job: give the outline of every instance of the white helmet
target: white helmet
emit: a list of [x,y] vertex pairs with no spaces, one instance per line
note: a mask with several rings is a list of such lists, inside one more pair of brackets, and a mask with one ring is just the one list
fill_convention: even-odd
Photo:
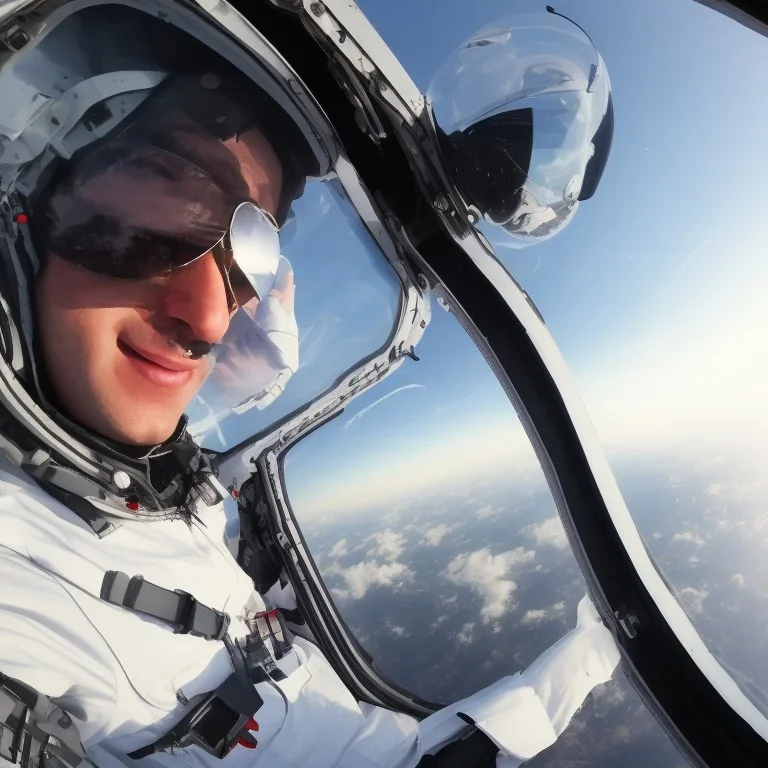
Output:
[[[292,98],[286,82],[297,77],[284,64],[283,81],[265,67],[258,84],[207,46],[156,15],[120,5],[95,5],[76,10],[75,4],[53,5],[49,14],[40,6],[14,39],[18,43],[0,57],[0,270],[0,411],[3,417],[1,440],[6,453],[54,495],[81,497],[110,514],[154,518],[188,516],[198,498],[209,504],[220,499],[207,456],[193,443],[183,416],[174,435],[162,445],[138,448],[114,444],[75,423],[58,409],[39,361],[31,291],[45,255],[52,247],[60,257],[88,271],[119,279],[133,279],[172,270],[216,248],[232,307],[240,307],[216,354],[223,362],[220,372],[239,370],[248,378],[219,396],[215,407],[242,409],[274,399],[298,364],[294,314],[270,299],[275,280],[292,279],[291,267],[280,255],[279,228],[308,176],[325,173],[331,162],[302,106]],[[225,142],[255,125],[280,157],[284,180],[275,220],[255,202]],[[163,174],[173,176],[182,193],[170,195],[162,184],[151,184]],[[272,376],[254,380],[254,365],[264,369],[264,360],[273,365]],[[198,357],[210,351],[190,345],[186,355]],[[252,312],[250,297],[260,298],[260,309]]]
[[428,97],[452,180],[464,198],[488,223],[502,227],[512,244],[520,247],[547,240],[571,222],[580,202],[594,195],[609,156],[613,132],[613,111],[610,84],[605,64],[585,30],[548,7],[546,13],[525,14],[480,30],[463,43],[436,74],[429,88]]

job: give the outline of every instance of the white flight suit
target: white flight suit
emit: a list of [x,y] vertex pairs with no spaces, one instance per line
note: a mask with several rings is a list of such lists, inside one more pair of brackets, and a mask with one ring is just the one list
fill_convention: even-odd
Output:
[[[202,522],[121,520],[119,527],[101,539],[67,508],[40,490],[23,472],[2,458],[0,462],[0,671],[39,690],[72,714],[89,757],[100,768],[151,766],[214,768],[223,762],[195,746],[154,754],[135,762],[126,754],[161,738],[186,711],[180,701],[214,689],[233,672],[224,643],[174,632],[168,624],[108,603],[98,597],[105,571],[118,570],[171,590],[183,589],[207,606],[231,615],[230,635],[237,638],[249,632],[240,614],[253,590],[249,577],[240,569],[225,543],[226,516],[219,505],[199,512]],[[605,644],[613,641],[599,621],[582,626],[581,614],[578,627],[561,641],[583,629],[576,643],[590,643],[587,667],[569,639],[566,644],[568,679],[533,681],[518,674],[423,721],[357,702],[314,644],[296,638],[292,652],[277,662],[287,676],[282,682],[256,685],[265,704],[253,715],[259,726],[256,749],[237,746],[222,761],[228,766],[291,768],[412,768],[423,754],[452,739],[468,726],[454,714],[467,711],[503,749],[497,765],[514,766],[554,741],[593,685],[609,678],[619,657]],[[573,673],[584,677],[571,699],[565,693]],[[595,632],[599,634],[600,654],[594,651]],[[564,656],[555,646],[554,660]]]

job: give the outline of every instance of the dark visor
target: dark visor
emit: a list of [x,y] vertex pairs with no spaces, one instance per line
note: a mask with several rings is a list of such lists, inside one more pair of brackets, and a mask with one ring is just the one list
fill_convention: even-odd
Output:
[[91,272],[117,279],[143,279],[169,273],[213,250],[235,304],[243,304],[255,295],[263,298],[271,289],[280,255],[279,235],[273,217],[252,202],[239,200],[224,194],[208,175],[196,166],[172,153],[149,145],[116,142],[90,155],[50,199],[47,216],[50,228],[45,245],[46,251]]
[[227,231],[233,213],[240,200],[230,198],[200,169],[175,155],[152,146],[119,142],[111,144],[85,158],[48,201],[42,246],[45,250],[89,271],[118,279],[141,279],[169,272],[191,262],[214,247]]

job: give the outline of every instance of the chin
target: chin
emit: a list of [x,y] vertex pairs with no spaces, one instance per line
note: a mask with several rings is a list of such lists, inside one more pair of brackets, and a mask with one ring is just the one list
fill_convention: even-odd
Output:
[[108,437],[118,442],[136,446],[148,446],[160,444],[167,440],[175,431],[181,414],[172,420],[165,414],[160,418],[150,419],[146,418],[148,412],[144,411],[142,423],[133,422],[129,423],[115,423],[110,425]]

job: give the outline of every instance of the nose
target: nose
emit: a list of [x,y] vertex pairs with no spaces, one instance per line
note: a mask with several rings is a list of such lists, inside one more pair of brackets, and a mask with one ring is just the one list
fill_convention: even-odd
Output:
[[165,286],[163,294],[163,310],[166,315],[182,321],[189,327],[193,338],[213,344],[221,340],[229,326],[230,316],[226,290],[219,266],[210,252],[193,262],[172,272]]

